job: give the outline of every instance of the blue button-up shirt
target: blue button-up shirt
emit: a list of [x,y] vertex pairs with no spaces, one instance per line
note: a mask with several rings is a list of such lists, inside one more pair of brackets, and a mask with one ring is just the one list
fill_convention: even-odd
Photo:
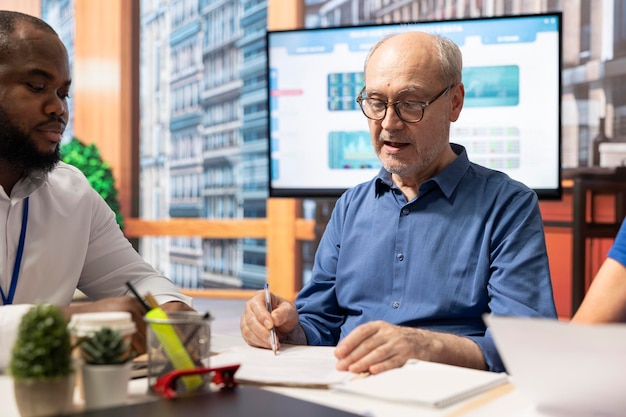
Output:
[[421,184],[418,196],[409,202],[392,182],[390,173],[382,169],[374,179],[348,190],[338,200],[318,248],[311,277],[297,297],[296,304],[309,345],[334,345],[357,326],[375,320],[383,320],[394,324],[451,333],[472,338],[482,349],[487,366],[494,371],[504,371],[504,367],[482,318],[485,313],[499,315],[556,317],[543,226],[536,195],[532,190],[502,173],[471,163],[463,146],[451,144],[458,157],[437,175]]

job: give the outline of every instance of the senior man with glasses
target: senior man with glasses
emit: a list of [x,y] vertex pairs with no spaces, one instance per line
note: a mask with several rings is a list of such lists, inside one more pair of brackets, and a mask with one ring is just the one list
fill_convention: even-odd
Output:
[[367,119],[374,149],[383,166],[373,180],[356,186],[339,197],[316,254],[312,275],[298,295],[295,304],[271,294],[272,313],[268,312],[262,290],[248,301],[241,318],[241,334],[250,345],[270,348],[270,329],[274,330],[282,344],[336,345],[337,369],[375,373],[401,366],[411,358],[495,371],[505,370],[493,340],[482,319],[483,314],[556,317],[543,226],[535,192],[502,173],[471,163],[463,146],[449,143],[450,125],[458,119],[464,104],[461,50],[450,40],[421,32],[408,32],[383,38],[371,50],[365,60],[365,86],[356,99]]

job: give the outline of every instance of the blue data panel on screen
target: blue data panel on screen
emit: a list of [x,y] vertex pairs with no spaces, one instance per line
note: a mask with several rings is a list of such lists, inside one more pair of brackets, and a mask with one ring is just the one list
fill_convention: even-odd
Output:
[[464,106],[469,107],[483,107],[516,106],[519,104],[520,96],[520,75],[519,66],[515,65],[509,65],[505,66],[495,66],[471,67],[463,69],[463,80],[465,88],[465,99]]
[[376,155],[371,144],[369,133],[367,131],[359,132],[348,132],[334,131],[329,133],[328,144],[328,167],[331,169],[379,169],[381,164]]

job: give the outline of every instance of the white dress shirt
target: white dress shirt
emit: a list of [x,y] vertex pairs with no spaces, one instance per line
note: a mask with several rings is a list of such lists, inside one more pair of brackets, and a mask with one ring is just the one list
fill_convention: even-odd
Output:
[[69,305],[77,288],[93,300],[124,295],[128,293],[126,282],[130,280],[140,294],[150,292],[159,303],[177,300],[191,305],[191,298],[182,295],[174,284],[141,258],[124,235],[116,222],[114,213],[90,185],[85,177],[77,168],[60,162],[50,174],[34,175],[22,179],[13,187],[10,198],[0,186],[0,285],[6,297],[9,293],[22,223],[24,200],[29,197],[29,210],[22,261],[12,305],[0,305],[0,371],[7,366],[21,316],[36,302],[45,302],[61,306]]

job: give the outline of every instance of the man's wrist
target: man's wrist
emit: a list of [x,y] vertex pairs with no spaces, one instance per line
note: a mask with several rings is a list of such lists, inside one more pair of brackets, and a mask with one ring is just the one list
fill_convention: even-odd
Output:
[[299,323],[298,323],[294,329],[290,333],[286,334],[279,335],[279,339],[280,343],[296,345],[308,345],[306,335],[303,329]]

